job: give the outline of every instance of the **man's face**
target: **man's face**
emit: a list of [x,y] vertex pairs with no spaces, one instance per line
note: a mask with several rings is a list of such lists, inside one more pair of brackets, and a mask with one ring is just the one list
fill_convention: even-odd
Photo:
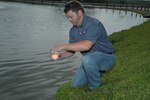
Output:
[[74,12],[71,10],[69,10],[66,14],[66,16],[70,22],[73,26],[79,26],[80,22],[80,18],[81,18],[79,14],[79,11],[78,13]]

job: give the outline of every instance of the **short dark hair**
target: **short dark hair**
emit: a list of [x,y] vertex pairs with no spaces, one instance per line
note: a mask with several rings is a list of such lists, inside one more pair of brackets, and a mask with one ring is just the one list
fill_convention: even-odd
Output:
[[84,8],[80,2],[76,0],[72,0],[68,2],[65,6],[64,12],[66,13],[70,10],[71,10],[77,13],[80,9],[83,13],[85,13]]

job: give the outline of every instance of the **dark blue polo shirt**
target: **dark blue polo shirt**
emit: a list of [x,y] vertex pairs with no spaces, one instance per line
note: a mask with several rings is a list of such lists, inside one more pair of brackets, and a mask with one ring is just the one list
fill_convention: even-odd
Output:
[[94,44],[90,50],[88,51],[82,52],[80,53],[85,54],[89,52],[93,52],[97,51],[105,53],[108,53],[109,54],[114,52],[114,50],[110,41],[108,40],[106,31],[102,23],[98,20],[89,16],[87,16],[85,15],[82,23],[80,27],[74,26],[70,29],[69,38],[69,43],[78,42],[78,41],[87,40],[92,41]]

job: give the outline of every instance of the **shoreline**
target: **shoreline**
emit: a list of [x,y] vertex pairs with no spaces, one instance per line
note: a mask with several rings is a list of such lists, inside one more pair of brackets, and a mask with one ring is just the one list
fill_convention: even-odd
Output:
[[[145,18],[150,18],[150,7],[148,6],[141,5],[135,4],[125,4],[109,3],[90,3],[82,2],[83,6],[83,7],[88,8],[100,8],[100,9],[102,8],[107,9],[120,10],[131,11],[136,12],[136,10],[140,10],[144,12],[145,13],[139,13]],[[12,0],[14,1],[8,0],[0,0],[0,1],[5,2],[18,2],[23,3],[36,4],[45,5],[60,6],[66,6],[64,5],[68,2],[66,1],[47,1],[41,0],[37,1],[31,0],[25,1],[27,0]]]

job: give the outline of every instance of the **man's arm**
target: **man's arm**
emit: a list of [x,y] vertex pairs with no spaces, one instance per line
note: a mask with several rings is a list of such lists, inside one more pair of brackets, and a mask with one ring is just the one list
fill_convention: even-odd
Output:
[[89,49],[91,48],[93,44],[94,43],[88,40],[84,40],[82,41],[81,41],[73,43],[65,44],[57,45],[52,48],[53,51],[74,51],[75,53],[75,51],[79,52],[91,50]]
[[75,53],[76,52],[70,51],[63,51],[65,52],[61,52],[59,55],[59,58],[64,58],[73,56]]
[[80,41],[78,42],[65,44],[57,45],[51,48],[51,52],[52,51],[57,54],[53,55],[53,53],[52,53],[49,55],[51,59],[52,58],[54,60],[56,60],[60,58],[63,58],[72,56],[76,51],[79,52],[91,50],[89,49],[91,48],[93,44],[94,43],[88,40],[83,40],[85,41]]

